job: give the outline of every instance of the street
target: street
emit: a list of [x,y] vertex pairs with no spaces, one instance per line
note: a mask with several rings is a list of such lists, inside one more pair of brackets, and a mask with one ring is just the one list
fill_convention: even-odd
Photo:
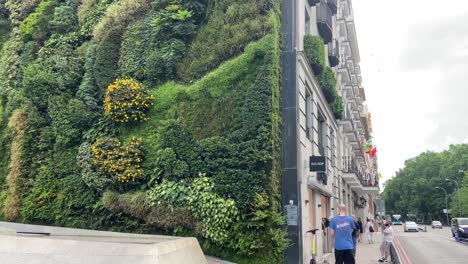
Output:
[[[468,245],[457,242],[452,238],[450,230],[447,226],[442,229],[433,229],[429,226],[426,226],[428,232],[409,232],[405,233],[402,226],[395,226],[394,229],[397,238],[412,264],[445,263],[468,263]],[[405,256],[399,256],[402,258]]]

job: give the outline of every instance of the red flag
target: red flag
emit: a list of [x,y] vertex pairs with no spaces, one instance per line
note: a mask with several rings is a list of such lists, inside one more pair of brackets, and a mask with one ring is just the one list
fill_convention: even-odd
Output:
[[373,148],[370,152],[371,157],[374,158],[377,152],[377,151],[376,147],[373,147]]

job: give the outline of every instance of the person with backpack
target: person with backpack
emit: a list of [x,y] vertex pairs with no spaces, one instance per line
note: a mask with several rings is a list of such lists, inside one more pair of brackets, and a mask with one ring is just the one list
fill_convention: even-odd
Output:
[[373,233],[375,232],[374,227],[373,220],[369,218],[366,224],[366,229],[367,239],[369,244],[373,243]]

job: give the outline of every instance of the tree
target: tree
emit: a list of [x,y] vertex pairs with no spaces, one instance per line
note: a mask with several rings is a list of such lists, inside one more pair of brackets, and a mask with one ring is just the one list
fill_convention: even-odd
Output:
[[[443,188],[448,191],[449,207],[452,211],[452,216],[458,216],[458,200],[456,186],[453,182],[444,180],[447,178],[455,180],[461,183],[463,176],[458,170],[468,168],[468,144],[461,144],[459,145],[451,145],[448,150],[439,153],[431,152],[425,152],[414,158],[407,160],[404,168],[400,170],[399,174],[395,177],[386,182],[384,191],[382,195],[386,202],[387,210],[393,213],[401,214],[405,220],[407,214],[412,213],[425,218],[428,222],[432,219],[445,219],[442,211],[445,207],[445,196],[442,190],[435,190],[436,185]],[[468,203],[468,194],[463,193],[462,188],[460,191],[461,196],[466,197],[466,203]],[[468,214],[468,207],[466,211]]]

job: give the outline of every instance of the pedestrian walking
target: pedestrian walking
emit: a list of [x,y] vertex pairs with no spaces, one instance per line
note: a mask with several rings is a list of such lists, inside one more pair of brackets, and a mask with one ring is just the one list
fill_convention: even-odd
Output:
[[353,214],[352,218],[354,222],[355,227],[352,232],[353,248],[352,253],[355,259],[356,254],[357,244],[357,242],[359,234],[359,227],[357,221],[356,222],[355,217]]
[[355,264],[355,260],[353,254],[354,245],[353,241],[352,236],[353,231],[356,227],[355,223],[352,217],[346,215],[346,206],[343,204],[338,205],[339,215],[331,219],[330,226],[330,230],[331,242],[332,248],[335,248],[335,258],[336,264]]
[[358,219],[359,231],[358,242],[362,243],[363,227],[363,223],[360,216]]
[[377,261],[382,262],[386,262],[389,260],[387,260],[390,254],[390,249],[392,245],[393,241],[394,232],[391,221],[387,221],[385,225],[384,234],[384,239],[380,247],[380,250],[381,258]]
[[373,233],[375,232],[374,227],[373,220],[369,218],[366,224],[366,230],[367,240],[369,244],[373,243]]

